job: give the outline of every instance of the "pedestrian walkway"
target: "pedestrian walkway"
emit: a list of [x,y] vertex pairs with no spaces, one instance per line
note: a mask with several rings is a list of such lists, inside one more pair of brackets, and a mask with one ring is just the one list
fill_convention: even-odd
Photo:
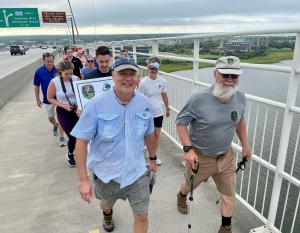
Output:
[[[66,162],[66,147],[60,148],[57,143],[58,139],[53,136],[51,126],[48,122],[44,110],[35,106],[32,83],[28,83],[21,92],[7,103],[0,111],[0,233],[104,233],[102,226],[102,215],[99,210],[97,200],[93,199],[92,203],[88,204],[82,201],[77,190],[78,184],[76,169],[68,166]],[[162,166],[158,167],[157,182],[152,192],[149,213],[150,218],[149,227],[149,233],[182,233],[187,232],[188,215],[179,214],[176,207],[176,195],[179,189],[183,176],[183,170],[179,158],[182,153],[169,139],[162,134],[159,155],[163,162]],[[220,224],[219,208],[215,203],[218,197],[215,187],[211,179],[206,183],[202,184],[194,193],[194,200],[192,212],[192,233],[216,233]],[[238,204],[233,219],[233,233],[248,233],[250,229],[263,225],[247,209]],[[114,209],[115,233],[131,233],[133,219],[128,202],[118,201]]]

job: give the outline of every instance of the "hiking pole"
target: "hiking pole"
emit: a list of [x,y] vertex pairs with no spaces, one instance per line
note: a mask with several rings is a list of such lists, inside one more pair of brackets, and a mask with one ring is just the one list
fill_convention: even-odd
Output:
[[[239,162],[237,164],[236,175],[240,169],[241,170],[244,171],[246,167],[246,162],[248,161],[246,157],[242,157],[244,158]],[[220,196],[219,198],[216,202],[216,206],[219,202],[220,200]]]
[[192,209],[193,195],[193,188],[194,174],[195,174],[198,172],[199,167],[199,163],[197,162],[195,162],[196,168],[191,170],[195,173],[191,174],[190,181],[190,191],[189,200],[190,202],[189,209],[188,226],[188,233],[190,232],[191,226],[191,222],[190,224],[191,218]]

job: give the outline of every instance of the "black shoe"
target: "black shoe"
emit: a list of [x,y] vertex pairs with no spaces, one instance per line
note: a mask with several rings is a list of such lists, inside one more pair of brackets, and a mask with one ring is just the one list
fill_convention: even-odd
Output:
[[76,166],[76,162],[74,156],[74,154],[73,153],[69,153],[69,151],[67,155],[68,165],[71,167],[75,167]]
[[108,214],[108,215],[103,212],[103,228],[106,230],[104,231],[111,232],[114,230],[114,222],[112,218],[112,209],[110,214]]

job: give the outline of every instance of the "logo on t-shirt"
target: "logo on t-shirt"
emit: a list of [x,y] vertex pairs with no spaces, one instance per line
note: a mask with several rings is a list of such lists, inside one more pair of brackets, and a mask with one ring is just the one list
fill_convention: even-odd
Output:
[[232,111],[231,114],[231,119],[234,121],[238,120],[237,119],[237,112],[236,111]]

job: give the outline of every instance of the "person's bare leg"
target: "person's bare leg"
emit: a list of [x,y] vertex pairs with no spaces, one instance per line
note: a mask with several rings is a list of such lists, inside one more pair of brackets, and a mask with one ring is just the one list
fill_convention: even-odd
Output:
[[106,203],[107,202],[101,201],[100,204],[101,209],[107,214],[109,214],[111,211],[112,209],[113,208]]
[[58,128],[59,136],[60,138],[64,138],[64,132],[62,128],[58,122]]
[[159,144],[159,140],[161,129],[162,128],[158,128],[156,127],[154,132],[157,145],[157,149]]
[[56,121],[55,117],[48,117],[49,122],[52,124],[54,125],[52,126],[57,126],[58,124]]
[[[158,154],[159,140],[161,130],[161,128],[159,128],[155,127],[154,134],[155,134],[155,138],[157,147],[157,152]],[[162,162],[159,157],[159,155],[156,162],[157,165],[161,165],[162,163]]]
[[146,213],[142,213],[140,214],[134,214],[134,233],[147,233],[148,225],[148,214]]
[[110,232],[114,230],[114,222],[112,217],[113,213],[112,211],[112,207],[107,204],[106,202],[102,201],[100,202],[100,206],[103,211],[103,228],[108,232]]
[[186,195],[190,192],[190,188],[188,184],[187,184],[185,179],[184,178],[184,182],[183,182],[180,190],[181,194]]

